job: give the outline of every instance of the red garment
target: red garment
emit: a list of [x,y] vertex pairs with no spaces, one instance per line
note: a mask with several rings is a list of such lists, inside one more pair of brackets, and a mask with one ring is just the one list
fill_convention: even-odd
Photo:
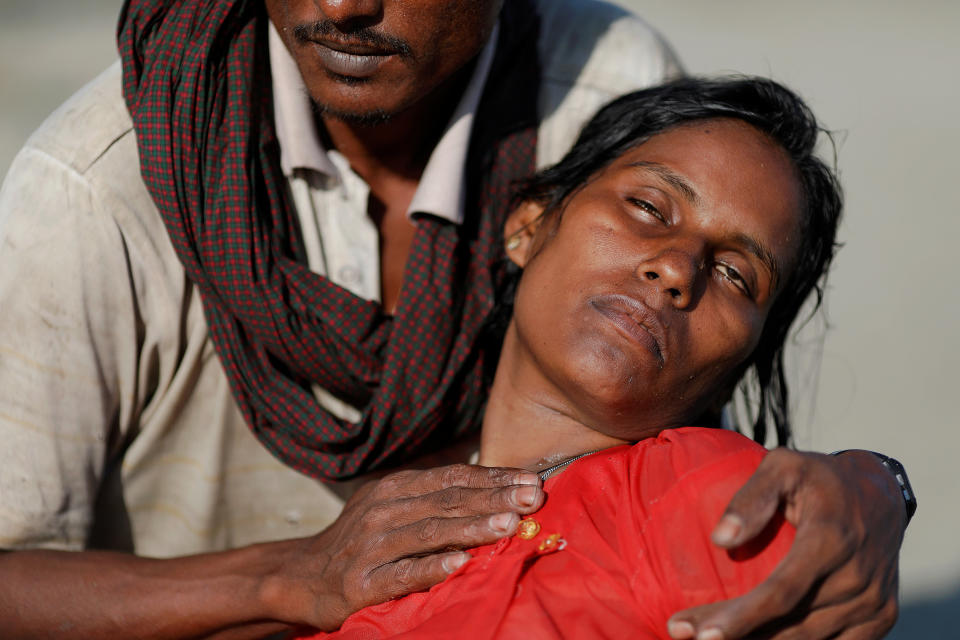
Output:
[[[615,447],[581,459],[545,483],[548,501],[534,517],[542,530],[530,541],[515,536],[470,552],[476,557],[432,590],[363,609],[347,619],[339,632],[308,637],[345,639],[454,637],[546,639],[561,638],[665,638],[668,616],[687,607],[741,595],[764,579],[790,547],[794,531],[780,519],[754,548],[731,554],[714,546],[708,537],[730,498],[758,465],[766,450],[739,434],[715,429],[685,428],[670,430],[632,446]],[[555,544],[543,544],[554,534],[560,534]]]

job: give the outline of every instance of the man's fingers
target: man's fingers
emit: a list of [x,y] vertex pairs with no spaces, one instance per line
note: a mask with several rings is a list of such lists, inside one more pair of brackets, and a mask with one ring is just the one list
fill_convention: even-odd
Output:
[[797,462],[791,458],[792,452],[782,449],[777,449],[767,454],[755,472],[743,487],[734,495],[717,525],[712,533],[712,540],[716,545],[726,548],[736,547],[758,536],[771,520],[785,495],[796,486],[797,470]]
[[521,517],[514,513],[506,512],[499,514],[458,518],[431,517],[422,519],[392,530],[382,537],[382,547],[389,550],[389,557],[385,558],[386,564],[396,558],[421,556],[447,550],[470,548],[495,542],[501,538],[514,533]]
[[889,631],[893,628],[897,618],[896,605],[894,601],[893,613],[885,613],[875,619],[867,621],[857,626],[851,628],[836,636],[834,640],[879,640],[885,637]]
[[402,596],[414,592],[426,590],[445,579],[448,575],[459,568],[470,559],[470,555],[463,552],[452,552],[421,557],[405,558],[380,566],[369,574],[365,592],[378,594],[378,601]]
[[396,498],[420,495],[449,488],[458,487],[473,489],[489,489],[517,485],[530,485],[539,486],[541,482],[537,474],[519,469],[480,466],[463,464],[456,464],[443,467],[421,470],[408,470],[389,474],[375,484],[374,490],[380,498]]
[[[822,638],[849,638],[853,640],[882,638],[895,624],[899,611],[897,598],[874,589],[861,589],[858,595],[842,599],[839,603],[822,606],[816,603],[823,596],[819,595],[810,606],[811,610],[797,625],[770,636],[770,640],[814,640]],[[818,591],[823,593],[822,586]]]
[[[696,632],[695,636],[672,635],[674,638],[695,637],[699,640],[710,640],[722,638],[726,640],[743,637],[775,619],[790,613],[811,591],[815,582],[838,566],[845,557],[828,534],[822,537],[803,537],[798,533],[792,548],[767,579],[747,594],[730,600],[681,611],[672,617],[668,629],[680,631],[692,627]],[[811,570],[811,558],[815,558],[820,565]]]
[[731,501],[728,510],[714,534],[714,540],[725,547],[737,547],[751,539],[767,525],[775,508],[780,505],[787,520],[798,526],[792,548],[767,580],[753,591],[737,599],[679,612],[671,620],[669,630],[674,638],[704,640],[721,638],[728,640],[747,637],[780,640],[831,638],[862,640],[879,638],[894,625],[897,613],[897,549],[902,539],[904,514],[898,493],[891,493],[890,479],[880,474],[873,457],[848,454],[837,456],[776,450],[767,455],[752,478]]
[[[458,568],[470,556],[455,550],[489,544],[515,532],[521,516],[539,509],[545,498],[538,475],[523,470],[460,465],[452,465],[435,469],[395,472],[364,486],[351,497],[337,521],[309,543],[319,552],[302,554],[322,558],[319,569],[328,578],[319,585],[309,585],[306,590],[331,594],[343,601],[339,610],[314,611],[324,629],[340,623],[344,617],[364,606],[377,603],[434,585]],[[301,566],[294,566],[294,574],[302,575]]]
[[730,601],[723,601],[691,608],[674,614],[668,621],[667,625],[669,636],[675,640],[689,640],[694,639],[699,631],[703,631],[702,622],[713,618],[715,611],[728,605]]
[[877,640],[883,637],[895,624],[897,617],[897,605],[895,600],[890,600],[885,607],[876,608],[857,600],[838,606],[815,608],[804,618],[795,625],[777,633],[764,636],[765,640],[820,640],[830,638],[842,638],[852,640]]
[[409,497],[389,503],[389,510],[394,513],[390,516],[393,522],[409,523],[427,517],[457,518],[511,512],[525,514],[534,512],[542,506],[545,496],[541,487],[534,485],[514,485],[501,488],[489,489],[475,489],[460,487],[452,487],[440,490],[425,495]]
[[[892,629],[897,619],[898,612],[896,599],[891,599],[879,608],[869,606],[859,601],[846,603],[842,606],[816,608],[795,624],[778,631],[757,632],[753,629],[741,632],[716,621],[718,612],[733,601],[713,603],[690,609],[675,616],[668,622],[668,630],[673,640],[736,640],[740,638],[771,640],[824,640],[828,638],[839,640],[880,640]],[[797,611],[789,616],[796,621]],[[685,614],[690,614],[690,618],[684,618]]]

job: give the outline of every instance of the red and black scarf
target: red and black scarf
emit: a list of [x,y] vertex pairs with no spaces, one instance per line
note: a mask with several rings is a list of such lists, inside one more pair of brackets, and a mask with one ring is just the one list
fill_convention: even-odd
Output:
[[[341,479],[398,461],[432,442],[458,436],[479,425],[486,394],[482,373],[498,355],[495,348],[478,349],[478,341],[494,303],[502,257],[502,233],[512,182],[531,173],[535,167],[537,74],[537,19],[529,0],[507,0],[496,55],[478,115],[467,165],[471,183],[465,224],[459,226],[428,216],[419,216],[395,316],[386,315],[378,304],[357,297],[306,268],[294,213],[280,165],[273,120],[266,38],[266,16],[262,0],[128,0],[121,15],[118,34],[123,67],[123,90],[136,130],[143,179],[157,206],[188,277],[199,287],[211,336],[242,413],[258,438],[282,461],[314,478]],[[364,410],[359,424],[340,420],[322,408],[309,389],[312,382]]]

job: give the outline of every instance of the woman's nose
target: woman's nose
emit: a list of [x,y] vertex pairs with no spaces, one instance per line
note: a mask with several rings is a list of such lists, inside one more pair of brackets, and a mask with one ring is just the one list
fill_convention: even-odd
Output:
[[704,260],[695,252],[674,248],[670,248],[663,251],[653,258],[644,261],[638,268],[638,275],[660,291],[665,298],[664,303],[679,308],[686,308],[693,302],[699,274],[703,270]]

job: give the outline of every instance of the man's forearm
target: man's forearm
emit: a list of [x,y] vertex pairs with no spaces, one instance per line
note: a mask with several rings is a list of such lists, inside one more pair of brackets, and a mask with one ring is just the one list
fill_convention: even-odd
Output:
[[71,638],[176,638],[206,636],[226,640],[243,640],[285,630],[283,623],[336,630],[347,616],[363,607],[434,586],[468,560],[469,554],[450,550],[481,546],[513,534],[521,516],[537,511],[545,500],[538,475],[520,470],[454,465],[429,470],[397,472],[361,488],[350,498],[339,518],[327,529],[311,537],[261,544],[236,550],[164,560],[147,559],[111,552],[12,551],[0,554],[0,626],[8,637],[60,637],[67,631]]
[[262,623],[276,620],[276,612],[271,610],[263,596],[265,579],[274,573],[286,542],[254,546],[232,551],[161,560],[140,558],[132,555],[110,552],[13,551],[0,554],[0,625],[8,638],[58,636],[66,632],[76,639],[113,637],[136,638],[178,638],[204,636],[224,632],[223,637],[243,637],[244,626],[265,628]]

